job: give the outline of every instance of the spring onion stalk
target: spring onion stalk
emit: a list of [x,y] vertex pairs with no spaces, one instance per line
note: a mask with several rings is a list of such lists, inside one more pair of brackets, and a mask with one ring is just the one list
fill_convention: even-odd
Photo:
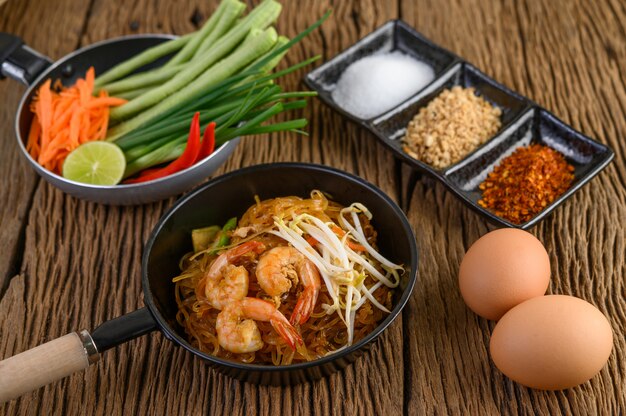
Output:
[[[197,108],[204,108],[222,102],[224,98],[234,95],[229,93],[236,84],[248,75],[245,73],[240,73],[219,82],[211,88],[208,92],[204,91],[197,91],[188,98],[184,103],[179,106],[175,106],[165,111],[162,116],[165,116],[178,113],[192,111]],[[243,88],[238,91],[237,95],[241,93],[247,93],[249,87],[253,85],[261,85],[258,83],[250,83],[247,88]]]
[[[170,134],[178,131],[182,132],[189,129],[189,123],[193,116],[193,113],[186,113],[166,121],[168,123],[155,124],[149,128],[138,131],[136,135],[128,135],[116,141],[116,144],[124,151],[135,146],[154,140],[155,138]],[[243,103],[244,99],[239,99],[209,110],[200,111],[200,120],[213,120],[223,114],[239,108]]]
[[[242,93],[246,93],[251,86],[255,85],[259,86],[265,83],[298,70],[314,62],[321,57],[318,55],[280,71],[275,72],[259,78],[255,76],[261,74],[258,70],[250,70],[250,72],[246,71],[221,82],[212,89],[211,92],[200,97],[195,96],[186,104],[177,109],[178,112],[189,111],[193,111],[198,108],[203,108],[210,105],[215,102],[219,102]],[[243,85],[239,85],[239,81],[251,76],[255,78],[249,81]]]
[[[236,133],[231,132],[230,135],[226,135],[222,138],[226,140],[236,137],[231,134],[241,135],[245,135],[248,130],[259,125],[266,120],[274,116],[283,111],[283,104],[279,102],[273,105],[262,112],[253,118],[246,121],[239,129],[232,129],[238,132]],[[216,129],[216,136],[220,131],[218,126]]]
[[[240,93],[247,90],[251,85],[255,84],[260,85],[296,71],[313,63],[321,58],[321,54],[313,57],[282,70],[262,76],[263,72],[258,67],[259,60],[255,61],[252,68],[250,67],[244,71],[230,79],[224,81],[208,94],[199,97],[195,95],[189,103],[182,107],[182,110],[189,110],[194,108],[194,106],[201,107],[211,103],[219,98],[221,100]],[[263,57],[262,67],[270,62],[275,56],[284,52],[284,47],[279,47],[280,50],[274,49]],[[292,46],[302,34],[310,33],[319,22],[327,18],[328,14],[288,43],[287,45]],[[243,79],[247,79],[244,84],[239,84]]]
[[[183,88],[131,119],[116,126],[110,130],[108,140],[114,140],[150,121],[162,115],[172,108],[180,106],[188,101],[198,90],[205,91],[232,75],[239,69],[266,52],[275,44],[277,36],[276,32],[272,27],[260,32],[252,31],[246,41],[230,55],[206,71],[191,84]],[[134,100],[112,110],[111,115],[117,110],[121,109],[134,102]],[[142,95],[135,100],[142,99]]]
[[234,138],[246,135],[253,135],[278,132],[281,131],[291,131],[300,134],[306,135],[306,132],[302,132],[300,129],[304,128],[308,123],[308,119],[297,119],[288,121],[259,126],[248,127],[245,131],[239,128],[227,129],[221,132],[220,136],[216,136],[216,145],[221,145]]
[[[124,152],[125,156],[129,158],[124,175],[125,179],[145,169],[171,161],[179,157],[183,152],[187,144],[187,135],[185,134],[178,137],[172,136],[161,139],[157,145],[152,144],[148,145],[144,148],[134,148],[129,152]],[[244,134],[252,134],[271,133],[275,131],[284,131],[292,128],[297,129],[305,127],[308,121],[305,119],[298,119],[285,122],[272,124],[265,126],[260,126],[250,130]],[[237,129],[233,129],[232,134],[228,132],[216,137],[215,142],[218,147],[234,137],[240,136],[244,133]],[[137,154],[142,154],[140,157],[134,158]]]
[[184,135],[171,141],[135,160],[127,164],[124,177],[129,177],[149,167],[174,160],[181,155],[186,145],[187,135]]
[[[193,116],[196,110],[200,112],[200,119],[204,121],[223,121],[217,119],[222,115],[234,109],[241,107],[247,98],[240,95],[229,100],[220,100],[223,104],[214,106],[207,108],[197,108],[184,112],[179,112],[175,115],[159,121],[147,127],[136,130],[124,136],[116,141],[116,144],[123,150],[163,136],[178,129],[182,132],[188,129],[189,121]],[[279,92],[281,87],[273,86],[268,93],[272,95],[262,101],[260,104],[265,104],[275,101],[291,98],[301,98],[315,96],[316,92],[295,92],[285,93]],[[283,111],[287,111],[306,107],[306,100],[296,100],[285,103]],[[259,93],[265,87],[259,88],[255,87],[251,91],[255,94]]]
[[[305,119],[297,119],[260,126],[258,121],[269,118],[281,111],[281,107],[275,107],[273,111],[261,110],[250,111],[245,115],[248,120],[258,119],[252,123],[247,123],[242,119],[237,119],[233,122],[228,123],[236,113],[236,108],[215,118],[204,117],[201,112],[201,119],[214,121],[221,127],[216,130],[216,142],[218,146],[235,137],[245,135],[271,133],[281,131],[290,131],[307,135],[301,131],[309,122]],[[189,120],[193,115],[189,115],[185,120],[180,122],[177,129],[168,129],[158,135],[149,136],[150,141],[142,138],[141,143],[127,142],[124,146],[120,146],[124,152],[128,164],[170,142],[183,137],[188,129]],[[281,112],[306,107],[306,100],[299,100],[283,104]],[[140,163],[141,170],[156,165],[158,161],[157,159],[150,159],[146,162],[144,158]],[[243,124],[236,128],[223,128],[226,126],[241,123]]]
[[153,70],[136,74],[125,78],[121,80],[104,85],[101,89],[105,89],[110,95],[117,95],[122,92],[162,83],[168,80],[183,69],[186,65],[180,64],[175,66],[157,68]]
[[[193,114],[189,114],[177,122],[163,128],[158,131],[151,131],[141,135],[123,139],[116,142],[124,152],[128,161],[133,160],[147,152],[153,150],[156,142],[162,144],[162,137],[179,136],[189,129],[189,121],[193,116]],[[244,115],[252,116],[251,109],[258,104],[267,100],[267,96],[271,95],[274,92],[268,88],[268,91],[257,96],[247,102],[240,100],[235,101],[228,106],[223,106],[221,110],[227,110],[216,114],[215,109],[200,113],[201,120],[210,120],[216,122],[219,127],[216,132],[217,135],[224,126],[228,126],[237,123],[242,119]]]
[[[288,38],[284,36],[279,36],[276,43],[272,49],[265,55],[259,58],[253,62],[243,69],[243,72],[256,69],[263,74],[269,73],[271,71],[278,65],[288,50],[280,49],[290,42]],[[271,60],[267,61],[262,67],[258,68],[256,66],[260,61],[265,59],[268,55],[272,56]],[[244,84],[247,81],[254,81],[255,76],[251,76],[248,80],[244,80],[240,83]]]
[[[244,104],[229,118],[219,126],[216,129],[216,135],[220,132],[223,127],[232,125],[243,119],[244,116],[254,108],[261,104],[266,98],[270,97],[276,87],[270,88],[266,87],[256,96],[251,95],[252,89],[246,97]],[[280,108],[282,111],[282,103],[278,103],[274,105],[280,104]],[[273,116],[268,113],[267,118]],[[262,114],[266,112],[264,111]]]
[[179,139],[185,135],[179,133],[171,134],[158,138],[156,138],[150,142],[145,144],[133,147],[129,149],[123,150],[126,161],[128,163],[132,162],[153,151],[166,144]]
[[[189,129],[189,123],[193,116],[193,114],[185,114],[173,120],[170,120],[170,123],[160,128],[152,128],[141,131],[139,135],[125,137],[117,141],[116,144],[124,151],[134,147],[149,143],[157,139],[177,132],[182,133]],[[200,119],[214,121],[219,118],[223,113],[214,115],[214,111],[209,110],[205,112],[200,112]],[[241,105],[236,102],[232,102],[234,108],[230,108],[224,112],[230,115]]]
[[246,8],[245,4],[238,2],[232,2],[229,8],[225,10],[220,18],[215,24],[215,29],[207,36],[201,40],[191,59],[194,60],[200,58],[208,52],[210,48],[214,46],[219,38],[225,35],[235,24],[237,19]]
[[[222,69],[226,75],[223,79],[237,71],[269,50],[276,42],[277,35],[275,30],[262,31],[276,20],[281,10],[281,5],[273,0],[265,0],[224,36],[219,39],[205,54],[193,61],[180,72],[164,84],[134,99],[119,107],[112,109],[110,114],[112,119],[123,120],[138,114],[142,111],[148,109],[152,110],[170,96],[180,94],[187,86],[193,89],[202,88],[200,80],[211,74],[215,68]],[[242,48],[252,59],[244,59],[240,62],[230,59],[237,54],[237,59],[245,58],[241,53]],[[224,57],[244,39],[245,49],[241,46],[225,59]],[[259,47],[262,52],[258,54],[249,49],[253,47]],[[230,68],[223,68],[228,60],[234,65]],[[262,41],[271,42],[269,48],[265,48]]]
[[[341,236],[332,229],[337,225],[331,222],[326,223],[314,216],[307,214],[294,215],[290,218],[274,217],[274,228],[269,232],[284,239],[316,265],[332,299],[332,304],[323,304],[322,308],[328,314],[336,313],[346,326],[349,346],[354,340],[354,325],[357,311],[369,300],[373,306],[387,313],[390,311],[376,299],[374,294],[379,287],[386,286],[392,288],[398,285],[400,273],[404,268],[391,262],[377,252],[368,244],[364,245],[362,240],[366,239],[358,214],[372,216],[365,206],[357,203],[343,209],[340,214],[340,218],[348,216],[352,222],[351,224],[346,220],[340,221],[342,231]],[[349,241],[358,242],[365,247],[368,257],[351,250]],[[317,241],[316,248],[310,245],[304,237],[306,233]],[[379,262],[385,271],[381,273],[373,263],[372,258]],[[368,277],[375,282],[368,285],[364,284]]]
[[[296,71],[318,60],[321,56],[318,55],[283,70],[260,77],[256,76],[263,73],[251,70],[241,73],[238,76],[236,81],[234,77],[232,84],[222,92],[218,94],[209,94],[206,96],[200,98],[194,102],[189,104],[185,109],[192,108],[194,105],[201,106],[207,105],[218,99],[222,100],[241,93],[247,91],[250,86],[255,84],[260,85]],[[243,84],[238,84],[238,81],[247,77],[251,77]]]
[[[230,242],[230,238],[227,233],[235,229],[237,224],[237,216],[229,219],[223,227],[216,245],[215,248],[221,248],[227,246]],[[215,251],[211,252],[214,253]]]
[[128,60],[114,67],[97,77],[95,81],[95,87],[100,88],[104,85],[127,75],[143,66],[180,49],[195,36],[194,32],[181,37],[164,42],[156,46],[150,48]]
[[[246,134],[251,135],[270,133],[282,131],[290,131],[295,132],[306,135],[308,133],[298,130],[305,127],[308,123],[307,119],[301,118],[303,119],[298,119],[266,125],[257,127],[249,130]],[[238,135],[242,135],[241,133],[237,134],[236,132],[235,137]]]
[[278,94],[274,95],[275,99],[284,99],[295,98],[310,97],[314,97],[318,95],[317,92],[313,91],[295,91],[291,92],[282,92]]
[[[181,143],[186,144],[181,138],[186,137],[185,129],[179,129],[177,133],[170,134],[159,138],[155,138],[149,142],[131,147],[127,149],[123,149],[127,162],[134,165],[127,170],[127,175],[131,175],[136,172],[159,164],[169,160],[161,153],[157,152],[147,158],[143,157],[154,152],[165,145],[172,142]],[[307,119],[299,119],[286,122],[273,124],[252,128],[246,126],[247,130],[239,129],[230,129],[224,132],[220,132],[216,131],[216,144],[219,146],[234,137],[244,134],[258,134],[267,132],[302,129],[307,123]],[[215,120],[218,124],[225,119],[231,117],[233,112],[222,115],[222,116]],[[254,115],[262,113],[260,111],[255,113],[252,112],[248,115]],[[275,112],[270,113],[275,115]]]
[[258,70],[262,68],[269,63],[275,56],[287,51],[293,46],[318,27],[330,16],[331,12],[330,10],[324,14],[324,16],[310,26],[287,43],[270,54],[253,65],[249,70]]
[[262,126],[257,124],[253,125],[247,125],[243,127],[231,129],[222,132],[220,136],[216,137],[216,143],[220,145],[236,137],[243,136],[276,132],[286,130],[296,131],[299,133],[299,129],[305,128],[309,121],[305,119],[296,119],[281,123],[276,123]]
[[217,25],[221,20],[225,13],[226,9],[234,9],[238,10],[237,17],[241,14],[245,8],[245,5],[235,0],[222,0],[215,11],[193,38],[168,62],[163,67],[169,67],[189,61],[197,51],[200,45],[206,37],[211,35],[215,30]]
[[[272,108],[273,104],[286,98],[298,98],[302,96],[316,95],[310,92],[300,92],[282,93],[279,86],[275,85],[271,87],[265,87],[252,98],[250,94],[245,97],[241,97],[217,107],[205,110],[200,110],[200,119],[204,121],[215,121],[219,127],[216,131],[216,143],[221,144],[230,139],[239,135],[269,133],[282,130],[298,132],[307,125],[306,118],[263,126],[258,125],[278,113],[306,107],[306,100],[294,100]],[[129,135],[115,142],[125,153],[127,162],[131,162],[163,145],[173,139],[185,134],[188,129],[189,120],[193,117],[193,113],[186,113],[169,120],[169,124],[158,123],[147,129],[138,131],[136,135]],[[270,108],[264,108],[266,104],[270,104]],[[238,125],[238,128],[230,129],[234,125]],[[250,92],[255,91],[254,87]]]

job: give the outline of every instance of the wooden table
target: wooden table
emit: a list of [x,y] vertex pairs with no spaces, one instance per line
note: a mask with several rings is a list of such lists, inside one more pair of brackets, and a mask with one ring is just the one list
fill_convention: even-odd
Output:
[[[563,392],[540,392],[521,387],[502,376],[489,360],[488,343],[493,324],[472,314],[463,303],[456,285],[459,262],[469,245],[492,227],[466,207],[438,183],[425,178],[411,182],[411,173],[369,134],[314,100],[304,114],[311,120],[310,139],[283,134],[245,139],[218,174],[258,163],[280,161],[307,161],[331,165],[357,174],[382,188],[405,209],[416,233],[420,251],[419,281],[407,308],[368,355],[340,373],[319,381],[290,388],[260,387],[239,382],[211,371],[205,364],[155,333],[110,351],[92,368],[0,407],[7,414],[241,414],[308,414],[313,413],[406,414],[614,414],[626,412],[626,236],[624,224],[626,220],[626,95],[623,74],[626,70],[626,8],[622,1],[510,0],[400,0],[393,2],[312,0],[304,2],[284,0],[284,10],[276,27],[291,37],[333,6],[333,18],[292,50],[286,59],[289,64],[318,53],[327,60],[389,19],[400,17],[434,41],[464,57],[495,78],[548,108],[573,126],[615,149],[616,161],[532,232],[545,243],[554,269],[549,292],[579,296],[595,304],[608,316],[615,334],[614,350],[606,367],[590,382]],[[141,250],[154,224],[174,200],[137,207],[110,207],[84,202],[65,195],[37,177],[18,153],[13,130],[14,112],[24,88],[6,80],[0,86],[0,128],[3,144],[0,153],[0,288],[0,357],[7,357],[79,328],[89,328],[143,305],[140,278]],[[0,8],[0,29],[21,35],[29,45],[56,59],[79,47],[114,36],[140,32],[187,33],[204,20],[216,1],[118,0],[69,1],[10,0]],[[301,87],[302,72],[283,80],[288,90]]]

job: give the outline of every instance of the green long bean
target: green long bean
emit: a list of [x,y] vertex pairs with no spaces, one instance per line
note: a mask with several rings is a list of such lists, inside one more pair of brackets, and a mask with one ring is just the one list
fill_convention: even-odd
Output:
[[[205,91],[230,77],[243,66],[265,53],[275,44],[277,36],[276,32],[272,27],[258,34],[251,33],[248,39],[235,51],[198,77],[192,84],[188,85],[132,118],[116,126],[109,131],[109,140],[114,140],[152,120],[160,116],[173,108],[177,108],[193,99],[198,91]],[[116,110],[120,110],[147,95],[147,94],[120,107],[114,108],[111,112],[111,117]]]
[[117,96],[126,91],[132,90],[161,83],[166,81],[182,70],[186,66],[183,64],[179,64],[179,65],[167,67],[161,67],[153,70],[132,75],[121,80],[110,83],[103,86],[102,89],[104,89],[111,95]]
[[116,94],[116,97],[121,98],[128,100],[135,98],[148,91],[150,87],[143,87],[145,88],[140,88],[131,90]]
[[[217,8],[210,17],[196,34],[171,60],[164,65],[164,67],[169,67],[189,61],[195,53],[202,42],[202,41],[214,31],[218,22],[219,22],[227,8],[236,7],[239,2],[235,0],[222,0]],[[245,8],[245,4],[244,7],[240,9],[240,14]]]
[[[119,107],[114,108],[110,114],[113,119],[122,120],[139,114],[145,109],[148,113],[174,95],[178,96],[193,81],[191,88],[203,90],[214,83],[214,76],[221,71],[226,75],[222,79],[233,73],[254,60],[271,48],[276,42],[277,35],[275,30],[259,32],[254,31],[268,27],[278,16],[282,6],[274,0],[265,0],[224,36],[200,58],[191,62],[186,68],[164,84],[137,98]],[[246,48],[238,47],[229,57],[224,58],[243,38]],[[168,105],[175,105],[176,100],[171,100]],[[258,48],[263,53],[258,53],[252,48]],[[206,86],[202,85],[201,79],[205,81]],[[270,42],[269,47],[264,46]],[[217,66],[217,71],[212,71]],[[240,53],[243,48],[244,54]]]
[[208,52],[210,48],[215,45],[219,38],[227,34],[236,22],[237,19],[241,14],[245,8],[245,4],[238,2],[240,9],[234,6],[232,6],[224,12],[220,19],[216,22],[216,26],[214,31],[203,39],[202,40],[201,44],[199,44],[191,60],[195,60],[198,59]]
[[156,46],[152,47],[114,67],[97,77],[94,86],[99,89],[104,85],[127,75],[139,68],[180,49],[196,34],[194,32],[181,37],[164,42]]

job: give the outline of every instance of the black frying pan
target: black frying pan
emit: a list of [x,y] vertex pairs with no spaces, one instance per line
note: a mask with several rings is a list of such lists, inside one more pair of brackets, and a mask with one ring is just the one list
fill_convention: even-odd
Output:
[[[18,80],[28,86],[17,110],[15,126],[15,132],[20,150],[33,169],[47,181],[64,192],[80,198],[101,203],[130,205],[154,201],[181,194],[213,173],[228,157],[236,147],[239,139],[234,139],[217,148],[210,157],[186,170],[159,180],[136,184],[120,184],[112,186],[101,186],[75,182],[47,170],[37,163],[26,150],[25,143],[32,120],[32,114],[28,107],[39,86],[47,79],[59,80],[66,86],[74,84],[78,78],[84,76],[89,67],[93,66],[97,74],[101,74],[116,65],[151,47],[175,37],[170,35],[134,35],[115,38],[89,45],[69,54],[53,63],[49,59],[26,46],[20,39],[12,35],[0,32],[0,78],[7,76]],[[160,66],[172,55],[167,55],[137,70],[140,71]]]
[[[278,385],[296,384],[306,380],[314,380],[343,368],[356,359],[398,316],[410,295],[416,280],[418,256],[415,238],[406,217],[397,205],[378,188],[353,175],[324,166],[294,163],[283,163],[249,167],[214,179],[179,200],[157,224],[144,250],[142,266],[142,282],[146,307],[102,324],[91,333],[85,330],[72,333],[0,362],[0,403],[87,367],[98,360],[103,351],[157,329],[169,340],[204,359],[218,370],[242,380],[256,383]],[[345,206],[357,201],[366,205],[373,214],[373,224],[378,232],[378,245],[383,255],[396,263],[403,263],[407,270],[395,297],[393,310],[373,332],[357,343],[337,353],[312,362],[284,366],[248,365],[221,359],[195,349],[188,343],[183,330],[176,322],[177,307],[174,298],[174,285],[170,280],[179,273],[179,259],[192,249],[190,235],[192,229],[226,222],[229,217],[241,215],[254,201],[255,194],[264,199],[289,195],[308,196],[312,189],[320,189]]]

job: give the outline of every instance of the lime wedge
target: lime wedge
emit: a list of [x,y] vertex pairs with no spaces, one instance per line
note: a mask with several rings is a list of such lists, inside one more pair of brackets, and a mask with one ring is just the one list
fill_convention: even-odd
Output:
[[63,177],[67,179],[79,182],[96,185],[114,185],[120,182],[123,176],[126,166],[124,154],[118,146],[112,143],[103,141],[93,141],[81,145],[71,152],[66,158],[63,165]]

